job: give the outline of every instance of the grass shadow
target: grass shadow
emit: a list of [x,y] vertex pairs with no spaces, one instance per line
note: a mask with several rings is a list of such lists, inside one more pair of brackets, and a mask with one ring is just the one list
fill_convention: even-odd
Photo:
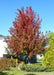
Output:
[[37,75],[35,74],[24,74],[27,75]]
[[[0,72],[0,75],[10,75],[9,73],[5,72],[7,73]],[[11,75],[15,75],[13,74],[11,74]]]
[[0,72],[0,75],[9,75],[6,73]]

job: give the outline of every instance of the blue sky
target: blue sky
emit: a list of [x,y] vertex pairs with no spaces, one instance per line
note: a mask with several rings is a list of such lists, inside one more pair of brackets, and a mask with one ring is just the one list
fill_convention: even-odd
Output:
[[24,6],[24,8],[31,6],[34,11],[38,13],[36,14],[39,14],[41,20],[42,18],[41,27],[41,31],[45,33],[45,32],[51,30],[49,31],[54,32],[54,0],[0,0],[0,34],[5,35],[5,36],[10,35],[8,31],[11,26],[13,26],[12,22],[14,21],[16,16],[15,12],[17,12],[17,8],[20,9],[22,9],[20,8]]

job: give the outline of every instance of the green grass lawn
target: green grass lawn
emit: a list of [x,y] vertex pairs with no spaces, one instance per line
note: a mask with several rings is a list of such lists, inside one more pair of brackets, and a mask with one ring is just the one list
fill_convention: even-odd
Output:
[[54,75],[54,72],[27,72],[23,71],[25,72],[21,71],[20,71],[16,68],[11,68],[12,71],[10,72],[4,72],[0,73],[0,75]]

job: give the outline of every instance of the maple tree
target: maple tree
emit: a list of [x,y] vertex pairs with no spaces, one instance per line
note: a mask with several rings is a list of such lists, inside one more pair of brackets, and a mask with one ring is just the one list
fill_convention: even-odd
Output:
[[46,41],[43,41],[47,39],[43,39],[46,37],[43,35],[40,36],[40,32],[39,32],[41,20],[40,21],[39,15],[38,15],[33,11],[31,7],[27,7],[26,10],[25,12],[23,7],[22,9],[21,7],[21,10],[17,9],[19,13],[16,13],[17,15],[14,22],[13,23],[13,27],[10,28],[9,31],[11,35],[11,38],[8,37],[8,42],[7,42],[9,50],[10,48],[13,54],[14,53],[17,55],[21,55],[21,54],[30,56],[31,58],[32,56],[33,55],[44,52],[45,51],[44,47],[46,43]]

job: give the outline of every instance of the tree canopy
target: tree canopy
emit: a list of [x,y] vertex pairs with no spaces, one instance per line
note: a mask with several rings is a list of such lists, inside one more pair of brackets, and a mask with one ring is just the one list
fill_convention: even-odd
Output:
[[40,34],[40,29],[39,31],[40,27],[41,21],[39,17],[39,15],[37,15],[31,7],[27,7],[25,11],[24,8],[21,8],[21,10],[19,9],[17,9],[18,13],[16,13],[17,15],[14,22],[13,23],[13,27],[10,27],[9,31],[11,35],[11,38],[8,37],[8,43],[7,41],[8,47],[12,52],[13,53],[17,54],[18,55],[22,54],[25,55],[30,55],[32,57],[31,55],[35,54],[33,55],[44,52],[46,50],[44,48],[46,44],[46,40],[47,40],[43,34],[44,33]]
[[50,50],[53,49],[54,49],[54,33],[51,32],[49,36],[49,42],[48,43]]

